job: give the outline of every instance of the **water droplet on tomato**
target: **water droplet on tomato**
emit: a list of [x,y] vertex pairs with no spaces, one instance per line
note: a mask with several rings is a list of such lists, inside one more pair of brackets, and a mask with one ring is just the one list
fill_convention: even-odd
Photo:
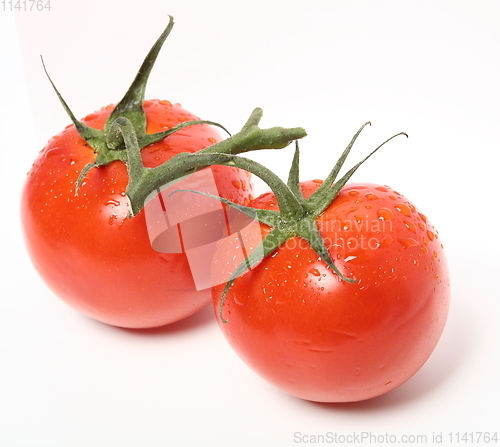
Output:
[[370,200],[377,200],[379,197],[376,195],[372,193],[369,193],[365,195],[366,198]]
[[434,233],[432,231],[428,230],[427,233],[427,235],[431,242],[432,241],[433,241],[435,237]]
[[350,194],[348,195],[355,196],[359,195],[359,191],[355,190],[352,190],[347,193]]
[[120,202],[116,200],[110,199],[112,200],[108,200],[105,204],[107,206],[113,205],[114,206],[119,206],[120,204]]
[[414,233],[416,233],[416,227],[414,223],[410,221],[404,221],[404,223],[407,229]]
[[309,271],[312,275],[316,276],[320,276],[321,275],[319,271],[320,270],[318,270],[315,268],[311,269]]
[[386,187],[382,186],[379,186],[374,189],[381,191],[382,192],[388,192],[388,189]]
[[238,189],[241,189],[241,182],[239,180],[235,179],[233,179],[232,182],[231,182],[234,187]]
[[419,246],[419,242],[412,238],[398,238],[398,241],[405,249],[416,246]]
[[397,204],[395,207],[395,209],[403,214],[408,217],[411,216],[411,210],[407,205],[403,204]]
[[427,218],[424,214],[420,213],[418,213],[421,219],[425,222],[427,222]]
[[386,208],[380,208],[377,213],[379,219],[386,221],[387,220],[393,220],[394,218],[394,214],[390,209]]

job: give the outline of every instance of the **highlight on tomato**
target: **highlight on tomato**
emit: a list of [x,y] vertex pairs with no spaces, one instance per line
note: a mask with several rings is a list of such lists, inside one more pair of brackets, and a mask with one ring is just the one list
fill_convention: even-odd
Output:
[[273,190],[253,200],[245,207],[220,200],[261,223],[262,242],[254,246],[245,263],[240,264],[227,283],[213,288],[213,304],[221,330],[238,355],[262,377],[290,395],[316,402],[354,402],[376,397],[396,388],[415,374],[431,355],[443,331],[449,307],[449,278],[445,256],[439,235],[426,216],[408,198],[386,185],[363,183],[347,183],[358,167],[380,147],[337,180],[338,174],[355,141],[365,124],[355,135],[326,180],[299,181],[299,154],[298,145],[287,184],[261,166],[246,162],[240,164],[266,181]]
[[173,27],[173,20],[171,16],[168,25],[146,57],[128,91],[117,105],[109,105],[78,121],[48,77],[73,124],[51,139],[38,156],[30,170],[24,187],[21,206],[22,220],[27,249],[38,272],[53,292],[75,309],[92,318],[111,325],[129,328],[147,328],[165,325],[189,316],[209,304],[211,299],[210,289],[196,289],[186,252],[163,252],[155,250],[151,245],[143,209],[147,198],[164,184],[204,168],[210,169],[219,195],[240,204],[248,203],[252,196],[251,180],[247,172],[231,166],[212,166],[207,160],[211,152],[234,154],[251,150],[286,147],[292,140],[305,136],[304,129],[259,129],[258,124],[263,111],[256,108],[240,132],[222,142],[216,123],[204,121],[181,107],[166,100],[145,100],[146,83],[162,45]]

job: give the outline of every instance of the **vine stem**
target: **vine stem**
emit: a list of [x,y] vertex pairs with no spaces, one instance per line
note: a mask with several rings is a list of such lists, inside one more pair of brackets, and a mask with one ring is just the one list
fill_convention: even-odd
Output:
[[[124,117],[116,119],[111,130],[116,135],[120,134],[123,138],[124,150],[127,155],[126,162],[129,173],[129,182],[126,193],[130,202],[130,216],[136,215],[143,208],[148,197],[163,186],[201,169],[214,165],[227,165],[241,168],[262,177],[264,181],[276,188],[280,188],[281,181],[263,166],[244,158],[234,156],[245,152],[264,149],[280,149],[288,146],[291,142],[306,136],[306,131],[302,128],[287,128],[277,127],[262,129],[258,126],[262,115],[262,110],[257,108],[252,113],[240,132],[226,139],[207,148],[194,153],[182,153],[177,155],[161,165],[154,168],[150,168],[143,166],[140,154],[140,146],[136,139],[127,135],[134,131],[133,125]],[[283,197],[282,202],[284,209],[294,209],[296,213],[299,205],[294,195],[290,193]]]

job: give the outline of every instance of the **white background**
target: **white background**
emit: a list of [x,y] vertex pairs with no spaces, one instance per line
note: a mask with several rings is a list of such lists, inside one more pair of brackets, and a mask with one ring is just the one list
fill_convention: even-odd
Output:
[[[0,169],[2,216],[0,328],[0,447],[208,446],[292,446],[312,435],[370,433],[374,435],[427,435],[427,445],[433,445],[431,436],[443,433],[443,445],[450,445],[447,432],[499,432],[500,366],[498,342],[500,338],[498,276],[499,254],[498,170],[500,85],[500,1],[384,0],[255,0],[243,3],[233,0],[134,0],[51,0],[51,12],[0,12]],[[315,404],[291,398],[260,379],[235,356],[219,332],[210,309],[165,328],[142,331],[115,329],[81,316],[55,297],[37,276],[24,249],[19,220],[19,194],[26,172],[46,140],[69,123],[41,68],[39,57],[42,53],[50,74],[78,118],[121,98],[147,51],[166,25],[170,13],[177,23],[162,51],[150,79],[146,97],[176,101],[203,118],[220,122],[235,133],[256,105],[265,109],[264,126],[305,126],[309,135],[302,143],[302,178],[324,178],[357,128],[368,119],[374,124],[364,132],[353,152],[350,167],[389,135],[405,130],[411,138],[395,140],[356,173],[354,180],[389,184],[412,200],[434,222],[445,244],[452,277],[452,302],[448,323],[436,351],[420,372],[398,389],[377,399],[351,404]],[[253,156],[285,176],[292,152],[288,149]]]

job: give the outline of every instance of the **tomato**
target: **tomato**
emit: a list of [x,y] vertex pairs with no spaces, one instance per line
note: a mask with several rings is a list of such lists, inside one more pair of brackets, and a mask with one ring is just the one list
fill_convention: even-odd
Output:
[[[171,16],[168,25],[149,52],[125,96],[116,106],[107,106],[78,122],[49,77],[57,95],[73,123],[49,141],[32,166],[24,188],[21,207],[23,227],[28,251],[37,270],[53,291],[66,302],[84,314],[107,324],[130,328],[146,328],[164,325],[188,316],[210,303],[210,291],[196,289],[185,252],[177,253],[160,253],[152,248],[143,208],[146,198],[167,183],[191,171],[173,162],[180,155],[185,162],[188,153],[197,153],[221,140],[218,131],[200,120],[177,104],[158,100],[144,101],[147,80],[162,46],[174,24]],[[217,166],[211,168],[218,193],[239,203],[248,202],[252,190],[248,173],[231,167]],[[262,113],[258,110],[252,116],[247,129],[254,131]],[[251,150],[242,143],[235,149],[227,143],[226,151]],[[156,178],[152,185],[151,178],[166,171],[167,177]],[[195,169],[203,169],[211,164],[205,163]]]
[[[387,186],[354,182],[343,186],[330,204],[314,219],[326,249],[338,272],[331,268],[306,239],[298,236],[286,237],[269,250],[269,255],[230,283],[213,288],[213,304],[223,333],[238,355],[263,378],[289,394],[307,400],[322,402],[348,402],[364,400],[386,393],[402,384],[418,371],[432,353],[444,328],[449,306],[449,281],[446,260],[438,233],[426,217],[405,197]],[[270,191],[254,200],[248,205],[256,209],[277,211],[279,207],[276,195]],[[304,204],[323,183],[316,180],[299,183]],[[261,221],[260,225],[264,246],[272,228]]]
[[263,130],[258,126],[262,115],[262,109],[255,108],[241,131],[223,141],[214,126],[223,127],[216,123],[200,120],[177,104],[166,101],[144,99],[147,80],[162,46],[174,24],[173,17],[146,57],[129,89],[118,104],[106,107],[78,121],[49,77],[50,82],[73,124],[51,139],[39,155],[28,174],[22,197],[22,219],[27,247],[36,268],[55,293],[80,312],[107,324],[131,328],[146,328],[164,325],[188,316],[210,303],[210,282],[198,281],[205,264],[200,262],[197,249],[203,250],[208,242],[206,228],[209,211],[191,210],[193,204],[181,202],[175,222],[169,216],[170,207],[159,193],[176,181],[200,170],[207,169],[201,175],[210,185],[209,190],[235,203],[244,204],[251,199],[252,188],[249,173],[231,166],[233,154],[266,148],[279,149],[306,135],[303,128],[286,129],[278,127]]
[[[128,219],[129,206],[125,192],[129,180],[125,163],[118,161],[90,170],[81,184],[78,196],[75,196],[75,183],[82,169],[97,157],[90,146],[80,136],[72,124],[58,135],[51,139],[38,156],[29,173],[22,197],[22,219],[27,246],[33,262],[41,276],[55,293],[73,307],[84,314],[107,324],[131,328],[144,328],[165,325],[192,314],[210,303],[210,290],[196,291],[185,254],[158,253],[150,245],[143,211]],[[221,138],[214,126],[196,125],[181,130],[158,142],[142,149],[142,160],[146,167],[158,166],[181,152],[194,152],[209,146]],[[165,101],[154,100],[144,102],[148,133],[159,132],[185,121],[198,119],[181,107]],[[211,168],[220,194],[241,203],[249,200],[251,192],[250,180],[246,172],[230,167],[219,166]],[[108,106],[81,120],[89,126],[101,129],[114,107]]]

